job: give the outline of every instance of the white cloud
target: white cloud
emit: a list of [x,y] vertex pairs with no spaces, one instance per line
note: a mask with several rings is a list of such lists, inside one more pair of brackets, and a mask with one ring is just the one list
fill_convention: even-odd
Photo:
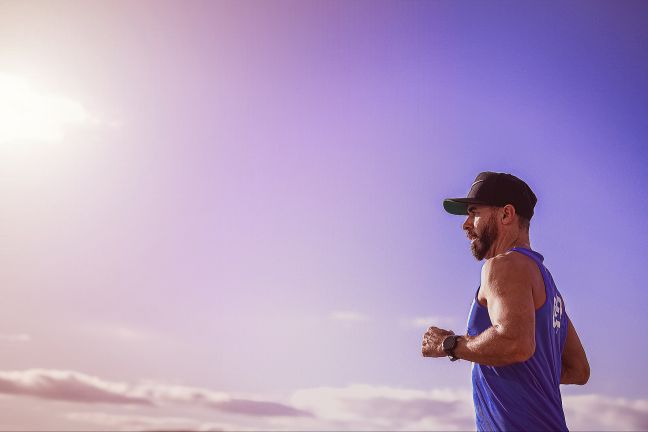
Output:
[[369,317],[361,313],[353,311],[347,311],[335,311],[330,313],[329,318],[332,320],[339,321],[362,322],[369,321]]
[[52,142],[61,140],[69,127],[86,123],[95,122],[84,107],[78,102],[65,97],[44,92],[32,86],[30,82],[21,77],[0,73],[0,143],[26,140],[45,141]]
[[28,334],[0,334],[0,341],[3,341],[13,343],[19,343],[28,342],[32,340],[32,337]]
[[114,382],[74,371],[35,369],[21,371],[0,371],[0,393],[35,397],[45,399],[85,403],[99,403],[132,406],[158,406],[172,404],[181,404],[198,406],[221,412],[253,417],[268,417],[279,416],[296,417],[309,416],[310,413],[296,409],[288,405],[259,398],[237,398],[225,393],[202,388],[146,382],[137,384]]
[[[291,402],[294,407],[313,412],[316,422],[301,421],[304,429],[317,430],[319,424],[319,429],[336,430],[474,430],[474,410],[470,390],[432,390],[428,391],[356,384],[345,387],[323,387],[299,390],[294,393]],[[576,431],[637,431],[648,430],[648,399],[611,398],[603,395],[592,394],[579,396],[563,396],[564,408],[569,429]],[[278,419],[274,422],[286,425],[287,419]]]
[[230,401],[230,396],[224,392],[218,392],[205,389],[187,386],[158,384],[152,383],[143,383],[136,386],[134,392],[148,399],[153,403],[192,403],[217,404]]
[[[448,430],[474,430],[474,414],[470,389],[441,389],[423,390],[361,384],[355,384],[344,387],[319,387],[296,390],[286,402],[273,401],[261,395],[237,396],[204,388],[146,382],[132,384],[110,381],[72,371],[33,369],[24,371],[0,372],[0,393],[16,396],[29,396],[53,400],[60,400],[82,404],[97,403],[109,404],[112,410],[129,410],[123,413],[72,413],[67,416],[68,420],[127,430],[139,429],[226,430]],[[569,430],[648,430],[648,399],[613,398],[602,395],[591,394],[579,396],[563,396],[565,411]],[[189,415],[178,416],[170,413],[179,410],[201,410],[205,413],[218,413],[219,419],[228,423],[206,423]],[[135,414],[139,409],[146,410],[146,415]]]
[[407,318],[401,319],[401,325],[410,328],[416,328],[424,330],[432,326],[453,330],[458,333],[463,333],[464,329],[459,327],[460,319],[455,317],[443,316],[420,316],[422,317]]
[[615,398],[602,395],[591,394],[589,395],[563,396],[563,404],[568,424],[571,430],[578,431],[621,431],[648,430],[648,399],[637,399]]
[[291,402],[295,407],[312,412],[319,419],[330,425],[335,425],[343,429],[424,430],[462,430],[473,428],[474,422],[470,391],[450,390],[434,390],[428,391],[358,384],[354,384],[343,388],[323,387],[301,390],[294,393]]
[[153,333],[143,330],[130,327],[115,325],[97,325],[93,326],[85,326],[83,330],[84,332],[88,332],[98,336],[121,340],[124,341],[142,341],[156,337]]
[[116,382],[110,382],[91,376],[72,371],[49,370],[39,369],[32,369],[21,371],[0,371],[0,393],[31,396],[41,398],[79,402],[148,405],[151,401],[134,393],[128,384]]

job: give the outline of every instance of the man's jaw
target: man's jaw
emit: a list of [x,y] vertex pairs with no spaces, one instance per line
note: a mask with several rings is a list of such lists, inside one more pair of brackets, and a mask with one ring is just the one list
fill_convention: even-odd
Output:
[[482,248],[482,244],[480,244],[481,238],[473,232],[466,232],[466,235],[470,242],[470,246],[474,257],[479,261],[485,258],[486,255],[488,255],[487,251],[482,257],[482,253],[476,253]]

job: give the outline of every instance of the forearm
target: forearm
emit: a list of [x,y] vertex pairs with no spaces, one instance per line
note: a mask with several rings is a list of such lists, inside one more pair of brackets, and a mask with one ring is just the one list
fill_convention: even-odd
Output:
[[560,384],[577,384],[579,383],[579,379],[578,375],[575,370],[571,369],[568,368],[563,365],[561,371]]
[[455,349],[455,354],[458,358],[489,366],[504,366],[524,361],[531,357],[535,349],[535,347],[527,343],[521,343],[517,337],[510,335],[496,327],[492,326],[477,336],[461,336]]
[[590,373],[590,368],[585,351],[570,319],[568,325],[567,338],[563,349],[561,365],[561,375],[560,384],[576,384],[581,385],[586,384],[589,379]]
[[579,368],[569,367],[563,363],[561,367],[561,371],[560,384],[571,384],[582,385],[586,384],[589,379],[589,366],[585,365]]

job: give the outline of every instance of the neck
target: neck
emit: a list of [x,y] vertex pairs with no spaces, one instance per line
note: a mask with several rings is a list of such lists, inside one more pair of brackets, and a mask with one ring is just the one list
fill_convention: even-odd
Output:
[[503,233],[499,237],[492,245],[485,258],[489,259],[506,252],[515,247],[521,247],[530,249],[530,244],[529,233],[520,229],[518,232]]

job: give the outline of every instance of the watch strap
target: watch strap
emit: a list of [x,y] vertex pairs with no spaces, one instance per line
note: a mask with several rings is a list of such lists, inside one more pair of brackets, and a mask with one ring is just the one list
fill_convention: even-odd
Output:
[[[456,361],[460,359],[455,355],[455,350],[457,343],[458,339],[461,338],[461,335],[451,335],[446,338],[447,339],[452,339],[451,347],[449,348],[445,348],[444,346],[444,350],[450,360],[450,361]],[[445,342],[444,345],[446,345]]]

